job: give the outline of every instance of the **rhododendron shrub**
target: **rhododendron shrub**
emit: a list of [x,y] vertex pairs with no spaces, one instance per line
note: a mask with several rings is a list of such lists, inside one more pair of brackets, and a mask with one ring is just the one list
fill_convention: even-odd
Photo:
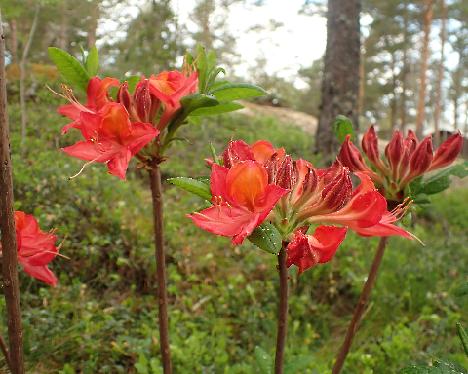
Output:
[[[394,223],[406,209],[404,205],[392,211],[388,211],[385,199],[376,189],[371,179],[364,173],[358,171],[357,175],[361,181],[357,187],[353,188],[350,171],[338,161],[328,168],[319,169],[303,159],[293,160],[282,148],[276,149],[269,143],[263,140],[250,145],[241,140],[231,141],[219,158],[219,164],[210,159],[206,160],[211,169],[209,190],[212,206],[188,216],[199,227],[214,234],[231,238],[233,244],[240,244],[255,232],[251,239],[263,249],[277,253],[281,247],[281,243],[287,243],[288,266],[296,265],[301,272],[318,264],[330,261],[349,229],[363,236],[401,236],[411,239],[412,235]],[[204,182],[183,178],[174,178],[171,182],[193,192],[193,186]],[[270,238],[277,237],[272,247],[270,239],[259,240],[257,236],[265,236],[268,229]],[[208,185],[201,196],[206,198]],[[259,227],[265,222],[265,227]]]
[[[418,140],[414,133],[409,129],[406,139],[400,131],[394,131],[393,136],[386,146],[382,156],[379,147],[379,140],[372,125],[364,134],[362,140],[363,155],[351,140],[351,134],[346,135],[338,156],[340,162],[354,172],[372,182],[385,197],[387,206],[397,206],[394,211],[402,217],[406,212],[399,204],[412,203],[421,204],[430,202],[426,196],[441,192],[450,186],[450,175],[465,177],[468,173],[467,164],[459,164],[448,168],[455,160],[463,147],[463,139],[460,133],[452,134],[434,153],[431,136],[425,137],[422,141]],[[357,304],[342,345],[337,355],[332,372],[336,374],[340,373],[363,315],[377,276],[378,271],[387,243],[386,236],[390,236],[388,230],[393,226],[394,215],[386,213],[382,218],[379,229],[383,237],[379,243],[366,281]],[[360,234],[365,235],[373,235],[376,231],[362,228]],[[437,172],[433,171],[442,168],[447,169]]]
[[[410,196],[418,202],[417,195],[438,193],[448,187],[450,174],[462,177],[466,175],[467,165],[457,165],[451,169],[445,170],[438,174],[432,172],[436,170],[450,166],[458,156],[463,146],[463,138],[459,132],[452,135],[438,147],[436,151],[433,150],[432,139],[430,135],[419,141],[413,132],[409,130],[406,137],[398,130],[394,132],[383,153],[379,152],[379,140],[372,125],[364,134],[362,140],[362,146],[363,154],[353,143],[348,135],[342,145],[338,157],[340,161],[352,171],[364,173],[370,177],[377,187],[389,201],[400,202]],[[431,174],[430,179],[424,180],[423,177],[427,174]]]
[[[163,195],[160,166],[168,157],[168,150],[176,138],[176,133],[180,126],[196,121],[196,117],[219,114],[243,108],[236,100],[263,95],[264,91],[258,87],[248,84],[232,84],[225,80],[220,82],[216,80],[224,70],[216,66],[216,56],[199,47],[195,58],[188,53],[180,70],[156,72],[148,77],[142,76],[120,79],[112,77],[98,78],[98,60],[97,51],[94,47],[81,64],[76,58],[57,48],[50,48],[48,52],[64,79],[75,87],[63,86],[61,95],[70,102],[59,107],[58,112],[72,121],[61,128],[64,135],[70,130],[79,131],[82,137],[80,141],[61,149],[67,154],[86,162],[76,176],[92,163],[102,163],[106,165],[109,173],[124,180],[132,158],[138,159],[138,167],[147,169],[152,196],[156,266],[157,276],[160,341],[164,374],[173,373],[170,354],[163,227]],[[262,195],[254,196],[230,195],[231,210],[236,212],[236,219],[247,227],[238,233],[237,240],[241,242],[246,234],[267,216],[269,207],[276,203],[273,196],[278,187],[273,185]],[[231,193],[227,189],[230,182],[226,180],[217,187],[224,197]],[[74,90],[85,92],[87,97],[81,101],[74,96]]]

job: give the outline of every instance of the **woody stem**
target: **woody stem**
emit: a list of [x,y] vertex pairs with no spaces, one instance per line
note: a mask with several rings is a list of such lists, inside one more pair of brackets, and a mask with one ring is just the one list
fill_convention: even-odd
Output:
[[349,324],[344,341],[336,357],[335,363],[333,367],[332,374],[339,374],[341,371],[348,353],[351,347],[354,337],[356,334],[360,324],[363,315],[366,309],[370,296],[372,290],[374,286],[379,268],[381,263],[388,240],[388,237],[382,237],[379,241],[377,248],[370,270],[359,299],[358,303],[355,308],[351,322]]
[[278,320],[277,321],[277,339],[276,344],[275,367],[275,374],[283,374],[284,359],[284,355],[287,331],[288,301],[288,270],[286,261],[287,257],[285,242],[279,253],[278,258],[279,282],[280,280],[279,289]]
[[161,173],[159,164],[154,164],[149,171],[149,176],[152,195],[154,232],[155,250],[157,278],[157,289],[159,313],[158,315],[159,321],[159,327],[161,352],[164,374],[172,374],[172,367],[169,340],[169,325],[168,320],[166,280],[166,271],[164,245],[163,228],[163,202],[161,178]]
[[4,356],[8,367],[10,371],[13,371],[11,362],[10,357],[7,346],[2,336],[0,334],[0,349],[2,352]]
[[12,168],[10,155],[9,132],[7,109],[7,98],[5,74],[5,45],[1,17],[0,15],[0,192],[0,224],[2,255],[2,264],[4,292],[6,302],[9,342],[10,346],[9,355],[11,365],[10,367],[13,374],[24,374],[24,368],[21,313],[20,306],[20,295],[18,275],[18,267],[16,233],[14,214],[13,187]]

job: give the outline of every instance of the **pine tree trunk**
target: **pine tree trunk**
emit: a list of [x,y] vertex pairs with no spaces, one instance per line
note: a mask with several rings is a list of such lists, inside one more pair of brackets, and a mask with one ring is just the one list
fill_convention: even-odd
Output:
[[88,32],[88,36],[87,40],[88,44],[88,49],[91,49],[96,43],[98,22],[100,13],[99,8],[99,1],[95,0],[92,5],[92,9],[89,28]]
[[341,114],[350,117],[357,129],[358,125],[359,68],[360,54],[360,29],[359,18],[361,6],[360,0],[329,0],[327,18],[327,43],[325,57],[325,66],[322,84],[322,97],[319,121],[316,137],[316,152],[322,152],[325,160],[331,160],[338,147],[338,143],[333,133],[332,125],[336,116]]
[[433,12],[433,0],[424,0],[423,27],[423,38],[421,56],[421,61],[419,85],[419,90],[416,123],[416,133],[418,137],[422,136],[425,117],[426,84],[426,78],[429,55],[429,41]]
[[436,145],[440,145],[440,122],[441,114],[443,111],[442,88],[442,83],[444,78],[444,74],[445,66],[444,68],[445,52],[445,45],[447,37],[446,25],[447,17],[447,9],[446,5],[445,0],[441,0],[441,10],[442,10],[440,39],[441,43],[441,51],[440,62],[438,68],[438,75],[436,89],[435,107],[434,118],[434,129],[435,135],[434,140]]
[[404,134],[406,130],[407,118],[407,102],[408,80],[409,65],[408,56],[409,30],[409,25],[408,4],[407,0],[405,0],[405,4],[403,16],[404,20],[403,41],[403,55],[402,62],[403,64],[401,81],[402,79],[402,88],[400,110],[400,129]]

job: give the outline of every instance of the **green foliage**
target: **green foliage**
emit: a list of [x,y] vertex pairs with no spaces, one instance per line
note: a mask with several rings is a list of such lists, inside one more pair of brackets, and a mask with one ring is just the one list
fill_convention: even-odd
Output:
[[[50,288],[21,273],[21,283],[27,372],[42,374],[65,373],[158,373],[160,366],[155,294],[151,204],[146,175],[132,167],[125,183],[107,174],[105,166],[93,164],[71,182],[67,178],[81,168],[82,162],[70,158],[58,150],[73,140],[73,132],[63,138],[58,134],[65,121],[58,118],[54,110],[60,101],[44,88],[37,93],[37,103],[29,102],[28,134],[24,156],[19,156],[19,111],[16,103],[10,105],[16,208],[36,215],[43,229],[57,227],[59,239],[65,239],[61,250],[69,259],[58,258],[50,265],[60,278],[58,288]],[[247,241],[240,247],[233,247],[227,238],[216,237],[191,225],[185,214],[206,206],[206,202],[168,183],[164,183],[171,341],[175,369],[181,373],[202,373],[255,374],[259,372],[255,346],[261,347],[273,359],[276,332],[277,294],[276,258]],[[468,363],[456,334],[455,322],[467,325],[468,298],[462,292],[468,259],[465,255],[468,189],[457,188],[434,195],[430,209],[421,209],[412,231],[426,243],[425,248],[411,241],[392,238],[384,258],[370,306],[344,370],[347,374],[396,373],[406,366],[427,364],[437,357],[466,367]],[[328,373],[366,275],[376,242],[350,233],[332,262],[315,268],[297,277],[295,269],[290,271],[290,321],[286,354],[286,373]],[[269,117],[249,117],[238,113],[206,118],[196,124],[181,128],[180,135],[191,140],[188,145],[179,149],[161,166],[164,179],[180,175],[205,176],[210,173],[202,159],[212,156],[209,143],[220,152],[231,138],[240,138],[250,143],[262,138],[316,164],[320,161],[312,154],[312,137],[296,127]],[[5,337],[7,323],[3,320],[0,331]],[[0,356],[0,369],[6,369],[5,360]],[[5,310],[2,297],[0,310]]]
[[269,253],[277,255],[280,251],[282,247],[282,239],[281,235],[274,225],[266,222],[256,228],[248,238],[251,243],[255,244],[259,248]]
[[336,137],[339,141],[341,143],[345,140],[347,135],[351,135],[351,140],[353,140],[355,136],[354,133],[352,121],[347,117],[342,115],[338,115],[335,119],[335,120],[332,126]]
[[175,178],[171,178],[167,179],[167,183],[168,182],[204,199],[211,202],[212,196],[209,183],[204,182],[199,180],[187,177],[177,177]]
[[97,47],[93,46],[88,53],[84,65],[86,69],[89,76],[92,77],[97,75],[98,74],[99,66],[99,59]]
[[[58,48],[52,47],[48,48],[49,57],[54,63],[57,67],[61,75],[65,81],[74,87],[86,92],[87,86],[90,78],[89,69],[88,72],[85,68],[77,59],[66,52]],[[93,68],[92,61],[90,63],[90,67]]]

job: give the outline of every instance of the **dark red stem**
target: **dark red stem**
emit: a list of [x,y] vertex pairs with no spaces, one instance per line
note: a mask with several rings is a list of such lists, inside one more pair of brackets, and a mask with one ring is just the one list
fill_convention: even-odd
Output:
[[357,305],[356,305],[352,319],[348,327],[344,341],[337,356],[333,367],[332,374],[339,374],[341,371],[348,353],[351,347],[355,335],[359,327],[363,315],[366,309],[378,272],[384,253],[388,239],[387,237],[382,237],[379,242],[368,276],[362,291]]
[[7,100],[5,74],[5,42],[2,25],[1,16],[0,14],[0,224],[2,255],[2,265],[4,288],[4,292],[6,303],[10,352],[11,370],[13,374],[23,374],[24,370],[21,313],[20,304],[20,295],[18,273],[17,247],[14,214],[12,168],[10,155],[9,132],[7,109]]
[[284,243],[283,246],[279,253],[278,258],[279,282],[280,280],[279,289],[279,296],[277,330],[276,352],[275,359],[275,374],[283,374],[284,360],[284,355],[287,331],[288,303],[288,270],[286,261],[287,259],[287,255]]
[[169,341],[169,331],[168,314],[167,305],[168,307],[166,284],[166,271],[164,245],[163,228],[163,202],[160,165],[155,163],[149,171],[150,183],[152,195],[154,231],[155,250],[157,277],[157,287],[159,314],[159,327],[161,352],[164,374],[172,374],[172,370],[171,355]]

